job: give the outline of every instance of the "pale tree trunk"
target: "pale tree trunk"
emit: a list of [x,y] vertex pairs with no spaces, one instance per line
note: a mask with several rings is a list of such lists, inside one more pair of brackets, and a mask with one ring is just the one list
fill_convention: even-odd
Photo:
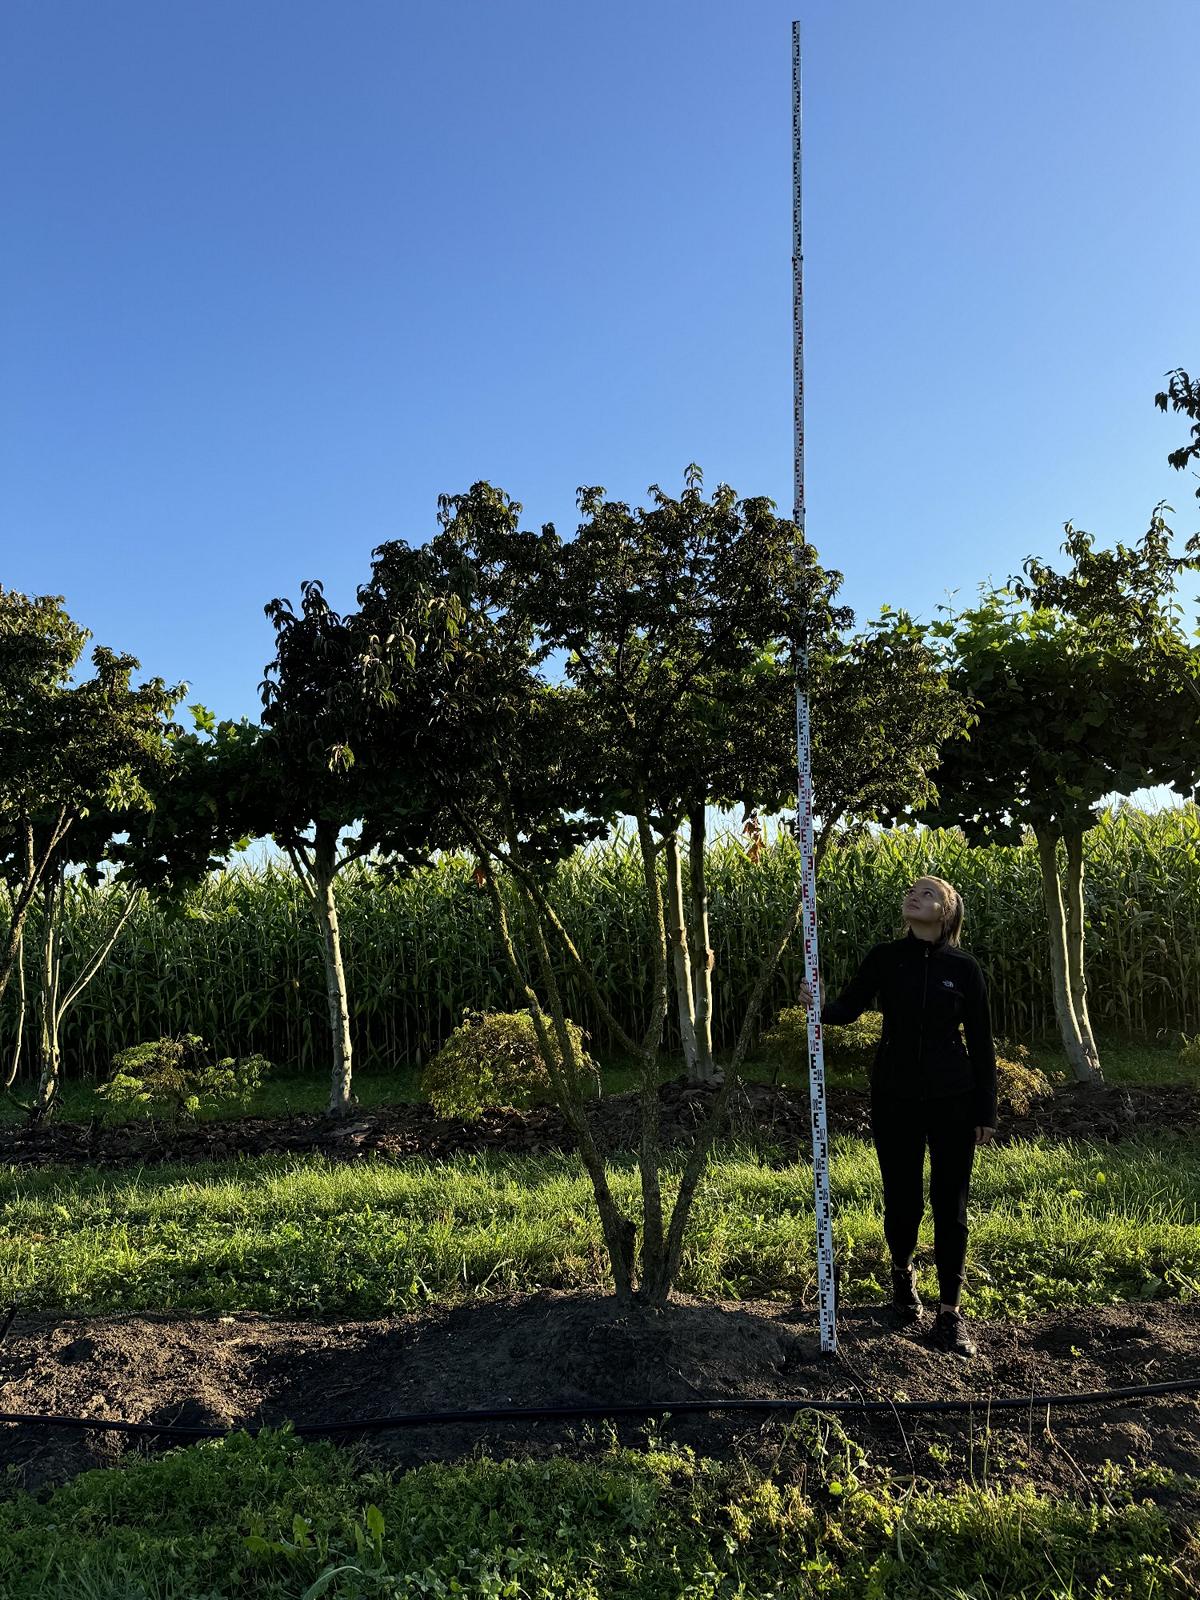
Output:
[[703,805],[691,810],[689,817],[689,884],[691,908],[692,972],[697,1060],[697,1076],[700,1081],[711,1081],[715,1075],[712,1039],[713,1017],[713,994],[712,975],[716,957],[710,941],[705,855],[706,843],[706,814]]
[[673,831],[663,842],[667,876],[667,916],[680,1030],[687,1080],[691,1084],[699,1081],[692,973],[687,929],[684,911],[683,885],[678,835]]
[[61,866],[46,877],[43,892],[43,938],[40,995],[40,1024],[39,1079],[33,1113],[40,1121],[51,1114],[59,1090],[61,1063],[58,1022],[59,1018],[59,987],[61,979],[61,952],[60,937],[61,907],[64,890],[64,874]]
[[352,1049],[347,988],[334,886],[339,866],[337,859],[338,828],[318,824],[313,841],[294,840],[285,846],[303,892],[307,895],[321,931],[332,1051],[331,1086],[328,1115],[349,1116],[357,1103],[352,1094]]
[[47,836],[40,858],[36,853],[34,830],[31,823],[23,823],[25,865],[23,874],[10,898],[10,919],[0,959],[0,1000],[2,1000],[13,972],[20,963],[24,925],[54,854],[73,824],[74,817],[64,806],[59,812]]
[[1042,876],[1049,937],[1050,971],[1055,1012],[1064,1049],[1076,1079],[1083,1082],[1094,1082],[1097,1077],[1087,1051],[1074,1005],[1068,976],[1067,927],[1057,863],[1057,835],[1045,829],[1035,830]]
[[1084,869],[1082,829],[1064,830],[1067,870],[1066,884],[1067,888],[1066,946],[1068,986],[1082,1042],[1090,1064],[1092,1077],[1098,1081],[1102,1079],[1099,1055],[1088,1013],[1084,951],[1085,941],[1083,895]]
[[[52,1113],[61,1078],[61,1032],[64,1019],[103,966],[141,897],[141,891],[129,891],[112,927],[84,960],[73,982],[64,991],[62,976],[62,927],[66,886],[62,870],[48,879],[44,896],[45,927],[44,931],[40,1002],[40,1073],[34,1113],[40,1119]],[[22,970],[22,1004],[24,1000],[24,975]]]
[[343,1116],[351,1114],[356,1103],[351,1092],[352,1072],[352,1048],[347,990],[334,886],[336,875],[336,838],[319,837],[314,852],[312,878],[312,899],[323,941],[328,1009],[332,1048],[331,1090],[328,1110],[331,1115]]
[[5,1091],[11,1089],[19,1072],[27,1009],[27,995],[23,932],[18,942],[16,957],[16,968],[18,975],[18,999],[14,1041],[11,1057],[4,1084]]

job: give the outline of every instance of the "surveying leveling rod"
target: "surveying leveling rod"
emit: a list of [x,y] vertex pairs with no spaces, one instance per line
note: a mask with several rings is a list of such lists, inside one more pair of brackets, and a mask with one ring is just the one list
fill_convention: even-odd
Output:
[[[820,990],[817,921],[809,697],[798,676],[796,691],[798,793],[796,830],[801,850],[803,933],[806,978],[812,998],[808,1011],[809,1066],[821,1351],[828,1354],[836,1353],[835,1287],[822,1026],[820,1020]],[[801,68],[800,23],[792,23],[793,163],[794,484],[794,520],[797,530],[797,566],[801,563],[805,537],[801,184]],[[801,641],[797,663],[806,673],[808,662],[807,641]]]

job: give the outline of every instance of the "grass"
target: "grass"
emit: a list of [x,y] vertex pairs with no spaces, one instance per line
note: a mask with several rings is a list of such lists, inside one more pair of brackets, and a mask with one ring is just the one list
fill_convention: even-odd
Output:
[[[717,1464],[680,1449],[604,1450],[590,1461],[476,1461],[394,1474],[361,1468],[353,1454],[326,1444],[301,1444],[287,1431],[178,1449],[158,1458],[86,1473],[40,1500],[21,1492],[0,1506],[0,1546],[6,1557],[6,1600],[207,1600],[461,1596],[517,1600],[783,1600],[783,1596],[829,1600],[1100,1600],[1173,1600],[1195,1592],[1198,1547],[1151,1499],[1139,1474],[1112,1469],[1102,1504],[982,1487],[935,1495],[911,1483],[871,1482],[866,1460],[839,1446],[835,1431],[817,1426],[791,1452],[806,1466],[804,1493],[787,1472],[766,1477],[745,1463]],[[1185,1480],[1158,1473],[1152,1488],[1165,1499],[1195,1489]]]
[[[1182,1064],[1176,1043],[1131,1041],[1116,1037],[1099,1039],[1106,1082],[1113,1085],[1150,1086],[1197,1082],[1196,1069]],[[210,1108],[201,1111],[198,1120],[206,1122],[238,1116],[276,1116],[295,1112],[320,1113],[327,1108],[329,1084],[327,1076],[276,1076],[265,1082],[251,1100],[239,1109]],[[371,1069],[356,1072],[353,1091],[364,1109],[422,1100],[419,1068],[408,1066],[393,1070]],[[124,1121],[133,1113],[106,1107],[96,1097],[92,1080],[68,1080],[63,1083],[58,1119],[64,1121],[87,1121],[100,1112],[110,1121]],[[638,1065],[615,1057],[601,1064],[602,1083],[605,1093],[621,1093],[639,1086],[640,1078]],[[1066,1081],[1069,1074],[1061,1052],[1052,1041],[1042,1040],[1030,1047],[1030,1062],[1054,1081]],[[13,1098],[0,1096],[0,1125],[24,1122],[25,1114]],[[745,1077],[758,1082],[772,1081],[772,1067],[762,1060],[750,1060],[744,1068]],[[807,1081],[807,1066],[783,1070],[778,1081],[787,1086],[798,1086]],[[682,1058],[664,1056],[659,1067],[665,1080],[683,1072]],[[34,1086],[20,1082],[16,1087],[16,1098],[29,1101]]]
[[[119,1172],[9,1169],[0,1176],[0,1302],[80,1314],[157,1310],[372,1315],[496,1291],[607,1285],[607,1270],[589,1185],[571,1156],[465,1157],[438,1162],[341,1164],[310,1157],[269,1158]],[[1200,1139],[1141,1139],[1106,1147],[1032,1143],[989,1150],[975,1167],[970,1274],[963,1305],[978,1314],[1021,1317],[1045,1307],[1200,1294]],[[755,1152],[725,1145],[718,1153],[696,1205],[679,1287],[690,1292],[732,1298],[806,1293],[813,1287],[811,1170],[805,1162],[766,1166]],[[831,1177],[844,1294],[862,1303],[884,1299],[885,1253],[878,1163],[866,1142],[844,1138],[833,1142]],[[611,1166],[613,1190],[636,1217],[638,1186],[631,1159]],[[920,1262],[924,1288],[934,1291],[927,1219]],[[668,1168],[668,1196],[677,1182],[678,1166]]]

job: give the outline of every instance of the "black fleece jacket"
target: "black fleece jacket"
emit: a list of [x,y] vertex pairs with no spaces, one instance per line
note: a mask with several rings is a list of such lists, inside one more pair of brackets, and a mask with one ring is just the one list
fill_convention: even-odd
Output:
[[995,1055],[985,981],[978,963],[968,952],[941,939],[936,943],[920,940],[909,930],[903,938],[874,945],[843,992],[821,1009],[821,1024],[851,1023],[877,999],[883,1018],[882,1036],[871,1075],[873,1093],[911,1100],[931,1100],[972,1091],[976,1125],[996,1127],[997,1104]]

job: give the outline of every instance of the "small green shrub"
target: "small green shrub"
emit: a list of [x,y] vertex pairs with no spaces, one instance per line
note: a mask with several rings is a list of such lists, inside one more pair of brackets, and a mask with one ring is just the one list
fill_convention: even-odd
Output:
[[1181,1047],[1178,1053],[1178,1060],[1183,1066],[1200,1074],[1200,1033],[1190,1038],[1185,1033],[1181,1037]]
[[[882,1031],[882,1015],[877,1012],[866,1012],[852,1023],[835,1027],[828,1025],[825,1034],[826,1081],[829,1086],[865,1088]],[[801,1073],[803,1083],[807,1083],[806,1069],[808,1057],[807,1012],[802,1006],[781,1009],[774,1026],[762,1036],[760,1048],[765,1059],[772,1069],[772,1081],[778,1082],[782,1071],[789,1068]]]
[[[882,1033],[882,1013],[867,1011],[849,1025],[828,1025],[825,1035],[826,1082],[833,1087],[866,1087]],[[1052,1093],[1052,1084],[1043,1072],[1030,1064],[1028,1049],[1025,1045],[999,1041],[997,1047],[997,1091],[1000,1108],[1017,1117],[1026,1116],[1034,1103]],[[801,1073],[803,1082],[808,1057],[807,1014],[802,1006],[782,1009],[773,1028],[762,1037],[763,1054],[773,1069],[773,1081],[778,1082],[781,1071],[789,1067]]]
[[[489,1013],[467,1011],[462,1022],[422,1072],[421,1087],[439,1116],[475,1119],[488,1106],[506,1105],[521,1108],[555,1101],[551,1081],[529,1012]],[[581,1066],[582,1090],[600,1096],[599,1068],[584,1048],[585,1033],[569,1019],[567,1025],[574,1051]]]
[[228,1057],[212,1062],[202,1037],[191,1033],[148,1041],[119,1052],[113,1059],[111,1077],[95,1091],[110,1108],[119,1112],[164,1110],[170,1118],[195,1117],[201,1109],[249,1102],[273,1066],[258,1053],[239,1058]]

